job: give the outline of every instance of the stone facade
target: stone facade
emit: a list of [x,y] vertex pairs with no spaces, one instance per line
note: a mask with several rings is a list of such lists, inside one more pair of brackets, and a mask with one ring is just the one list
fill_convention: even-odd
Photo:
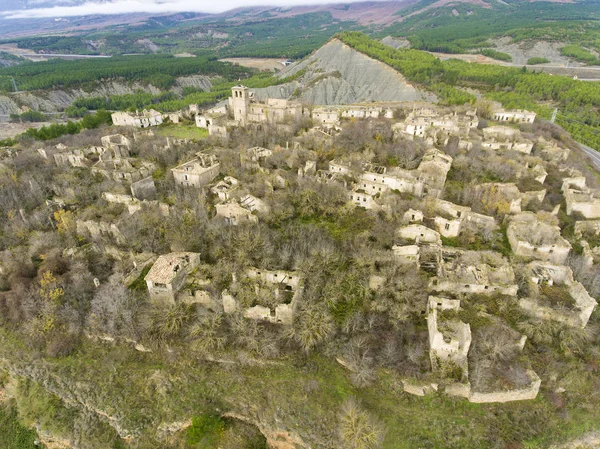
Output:
[[140,113],[139,111],[135,113],[121,112],[122,111],[111,114],[112,121],[115,126],[133,126],[139,128],[145,128],[153,126],[157,126],[163,123],[163,117],[161,113],[151,109],[152,110],[144,110]]
[[176,184],[183,186],[190,186],[198,188],[207,184],[214,180],[220,173],[220,163],[217,161],[215,156],[202,154],[200,152],[195,159],[185,163],[171,170],[173,174]]
[[516,110],[508,111],[504,110],[500,110],[495,112],[493,116],[493,120],[503,122],[526,123],[533,123],[536,117],[536,113],[524,110]]

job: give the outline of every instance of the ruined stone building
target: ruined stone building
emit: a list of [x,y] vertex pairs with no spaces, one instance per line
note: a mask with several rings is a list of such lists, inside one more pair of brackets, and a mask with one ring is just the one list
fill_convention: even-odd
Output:
[[564,264],[571,250],[571,244],[561,236],[560,228],[556,226],[540,221],[534,213],[529,212],[525,212],[512,217],[507,228],[507,237],[513,253],[517,256],[551,262],[557,264]]
[[114,135],[109,135],[101,137],[102,147],[103,147],[111,152],[111,158],[125,158],[130,157],[131,141],[126,137],[121,134],[116,134]]
[[398,123],[393,126],[396,135],[411,139],[418,138],[424,139],[428,137],[436,141],[440,141],[444,142],[451,136],[468,137],[470,130],[477,128],[479,122],[475,110],[466,111],[464,114],[453,112],[441,115],[438,111],[428,108],[422,108],[417,110],[410,112],[403,123]]
[[201,153],[198,153],[196,158],[181,165],[175,168],[171,169],[176,183],[182,186],[201,187],[213,181],[220,174],[220,164],[214,155],[209,155]]
[[358,207],[362,207],[368,210],[374,210],[380,208],[379,204],[375,200],[375,195],[366,193],[361,189],[353,189],[349,194],[349,198],[351,203]]
[[473,212],[470,207],[457,205],[448,201],[442,200],[436,198],[432,203],[434,212],[433,222],[436,228],[441,235],[448,238],[458,237],[463,230],[468,227],[472,231],[478,232],[493,231],[498,227],[496,222],[493,217]]
[[330,160],[328,170],[332,173],[346,174],[350,172],[350,165],[347,163],[343,161],[339,160]]
[[425,193],[431,196],[440,196],[446,181],[447,175],[451,167],[453,159],[441,151],[431,147],[424,155],[416,171],[418,172],[418,179],[425,184]]
[[340,114],[338,109],[334,107],[315,107],[312,112],[313,123],[318,126],[322,126],[326,128],[331,127],[339,126],[340,122]]
[[110,179],[121,182],[123,181],[132,183],[148,177],[155,171],[156,167],[153,163],[136,158],[126,158],[122,159],[117,159],[101,160],[94,164],[91,168],[92,173],[100,174]]
[[121,111],[111,114],[112,121],[115,126],[133,126],[139,128],[145,128],[153,126],[157,126],[163,123],[163,118],[162,114],[152,109],[148,111],[144,109],[141,113],[137,110],[136,113],[130,113]]
[[259,147],[251,147],[253,148],[243,149],[240,152],[240,162],[243,168],[249,171],[260,170],[266,159],[272,155],[273,151],[265,148]]
[[62,152],[53,154],[53,156],[55,163],[58,167],[66,167],[87,168],[87,163],[86,158],[82,150],[74,150],[70,152]]
[[558,144],[554,139],[550,142],[546,141],[541,135],[538,140],[539,153],[542,158],[547,161],[554,163],[558,163],[566,161],[570,153],[570,149],[558,146]]
[[443,248],[439,265],[437,271],[437,276],[431,279],[429,286],[431,291],[455,294],[461,293],[472,294],[500,294],[512,296],[516,295],[518,287],[517,287],[513,270],[509,263],[498,253],[490,251],[466,251],[455,249]]
[[[245,318],[260,321],[267,321],[275,324],[292,325],[298,301],[298,297],[301,291],[301,282],[298,273],[289,271],[277,270],[268,270],[256,268],[249,268],[245,274],[246,278],[253,282],[259,283],[270,288],[274,296],[275,305],[270,307],[263,304],[254,304],[242,310],[243,314]],[[240,310],[241,306],[237,300],[227,291],[222,294],[223,306],[225,313],[232,313],[237,310]],[[238,280],[234,277],[234,288]]]
[[239,85],[232,88],[232,95],[229,99],[229,109],[232,113],[235,121],[244,126],[250,123],[266,123],[270,124],[281,123],[301,119],[304,113],[304,108],[302,104],[298,102],[281,99],[275,99],[269,98],[266,103],[257,102],[253,94],[246,86]]
[[531,315],[541,319],[548,319],[561,322],[570,326],[584,328],[598,303],[591,297],[581,283],[574,280],[572,271],[569,267],[549,264],[544,262],[535,261],[527,265],[525,270],[528,282],[528,295],[519,301],[520,306]]
[[568,215],[576,212],[589,219],[593,219],[600,218],[600,191],[591,189],[586,186],[586,180],[584,176],[568,178],[563,180],[562,189],[566,204],[566,211]]
[[228,225],[235,226],[246,223],[258,223],[258,217],[255,215],[248,209],[242,206],[235,200],[228,201],[230,202],[215,205],[216,217],[223,219]]
[[119,244],[127,241],[115,223],[112,223],[95,221],[93,220],[77,220],[76,223],[77,234],[81,236],[89,236],[94,239],[105,238],[109,238]]
[[432,244],[441,245],[441,238],[440,234],[434,230],[419,224],[410,224],[397,230],[396,235],[401,242],[414,242],[417,244]]
[[122,204],[127,207],[129,214],[132,215],[141,210],[144,205],[157,208],[163,216],[168,216],[170,212],[169,206],[167,204],[152,200],[141,200],[129,195],[112,193],[110,192],[103,192],[102,197],[106,202],[117,204]]
[[139,200],[156,200],[157,194],[156,186],[151,175],[138,181],[132,183],[130,187],[131,193],[133,197]]
[[389,170],[385,167],[370,167],[372,171],[366,171],[361,175],[356,187],[369,195],[382,194],[390,190],[396,190],[402,193],[408,193],[420,197],[424,194],[424,183],[419,180],[419,174],[415,171],[406,170],[396,167]]
[[239,182],[235,177],[227,176],[211,188],[211,193],[216,196],[220,202],[224,202],[230,199],[233,192],[238,188]]
[[240,198],[240,205],[251,212],[256,211],[262,213],[269,213],[270,209],[269,205],[264,201],[250,194],[246,194]]
[[522,138],[519,130],[508,126],[491,126],[483,130],[484,138],[482,142],[482,147],[495,150],[516,151],[525,154],[530,154],[533,148],[533,142]]
[[359,118],[363,119],[370,118],[378,118],[382,117],[391,119],[393,116],[393,111],[392,109],[374,106],[369,106],[351,105],[349,106],[341,106],[339,114],[343,118]]
[[467,357],[471,342],[471,334],[470,325],[455,318],[444,318],[444,311],[458,311],[460,307],[460,301],[434,296],[428,296],[427,323],[429,337],[431,366],[434,372],[452,371],[458,367],[463,382],[468,380],[468,361]]
[[187,277],[200,263],[200,254],[189,252],[177,252],[160,256],[145,277],[145,279],[150,296],[154,299],[174,302],[177,294],[185,284]]
[[536,117],[536,113],[524,110],[514,110],[510,111],[502,110],[498,110],[493,115],[493,120],[503,122],[526,123],[533,123]]

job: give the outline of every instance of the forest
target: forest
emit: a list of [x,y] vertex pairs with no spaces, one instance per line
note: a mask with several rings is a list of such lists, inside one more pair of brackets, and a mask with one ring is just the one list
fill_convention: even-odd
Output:
[[214,54],[210,53],[188,58],[179,58],[169,55],[148,55],[112,57],[108,59],[76,60],[72,61],[58,60],[52,60],[44,62],[30,62],[11,67],[0,68],[0,91],[9,92],[14,90],[11,78],[15,80],[17,88],[21,91],[56,88],[65,88],[97,82],[99,80],[124,80],[131,83],[135,82],[152,85],[161,89],[167,89],[174,84],[176,77],[201,74],[209,76],[221,76],[228,80],[234,80],[240,77],[246,77],[250,71],[244,67],[218,61]]

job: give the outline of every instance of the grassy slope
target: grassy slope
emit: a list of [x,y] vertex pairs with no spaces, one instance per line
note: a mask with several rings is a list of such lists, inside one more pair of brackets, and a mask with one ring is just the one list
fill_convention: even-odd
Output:
[[[168,362],[159,354],[141,354],[129,348],[88,343],[76,356],[51,360],[33,360],[14,338],[2,330],[0,334],[3,341],[0,354],[18,366],[30,365],[29,372],[35,372],[45,384],[85,399],[91,405],[113,416],[119,416],[124,427],[144,435],[152,434],[159,423],[181,421],[207,410],[234,411],[271,424],[278,418],[288,430],[315,437],[313,444],[323,438],[334,438],[337,412],[345,398],[355,396],[386,424],[387,432],[384,447],[398,449],[423,447],[432,448],[483,448],[518,442],[529,448],[545,447],[550,443],[596,429],[600,420],[600,409],[594,401],[592,392],[598,390],[600,379],[586,362],[566,359],[558,354],[542,356],[531,354],[535,359],[537,371],[544,377],[543,389],[537,400],[505,404],[477,405],[464,400],[435,395],[424,398],[413,397],[401,392],[401,380],[389,372],[380,372],[376,383],[368,389],[356,389],[349,381],[347,372],[334,361],[317,356],[282,359],[258,366],[236,365],[202,362],[189,347],[177,347]],[[558,377],[559,383],[568,390],[558,402],[551,390],[557,386],[548,380],[550,368]],[[142,436],[140,448],[151,447],[156,443]]]

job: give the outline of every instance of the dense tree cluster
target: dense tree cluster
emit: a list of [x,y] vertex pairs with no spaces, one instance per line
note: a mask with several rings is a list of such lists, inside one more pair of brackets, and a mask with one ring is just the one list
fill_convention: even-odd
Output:
[[36,129],[37,128],[30,128],[19,137],[23,138],[30,138],[43,141],[57,138],[67,134],[76,134],[85,129],[92,129],[97,128],[102,125],[112,123],[111,116],[109,112],[100,109],[95,115],[87,115],[81,120],[77,122],[67,121],[67,124],[53,124]]
[[151,85],[163,89],[167,89],[173,85],[176,77],[201,74],[212,76],[221,76],[229,80],[234,80],[249,73],[249,69],[240,66],[218,61],[212,54],[206,54],[191,58],[179,58],[168,55],[156,55],[122,56],[105,59],[79,60],[72,61],[58,60],[52,60],[44,62],[26,63],[11,67],[0,68],[0,91],[13,91],[13,86],[10,77],[14,77],[19,90],[29,90],[70,87],[105,80],[124,80],[128,82],[138,82]]

